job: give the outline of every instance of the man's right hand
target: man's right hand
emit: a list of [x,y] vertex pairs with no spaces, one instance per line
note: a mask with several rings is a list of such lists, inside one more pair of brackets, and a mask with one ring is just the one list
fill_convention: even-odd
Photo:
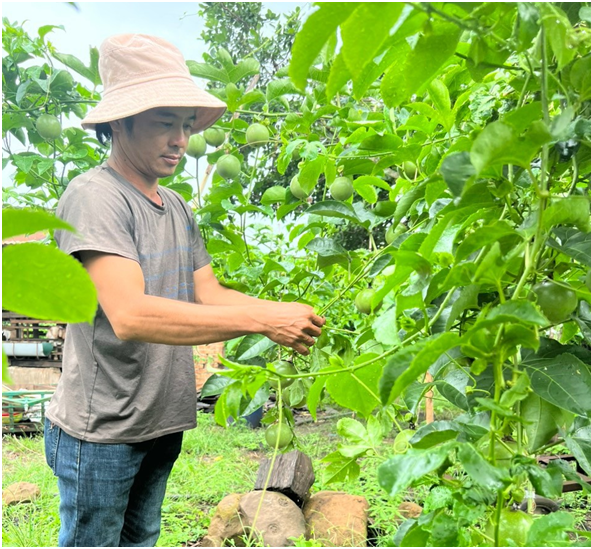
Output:
[[309,355],[310,349],[321,334],[321,328],[326,322],[325,318],[315,314],[312,306],[291,302],[287,303],[279,302],[263,301],[260,306],[253,306],[253,312],[256,316],[256,320],[263,325],[262,333],[273,341],[283,346],[289,347],[303,355]]

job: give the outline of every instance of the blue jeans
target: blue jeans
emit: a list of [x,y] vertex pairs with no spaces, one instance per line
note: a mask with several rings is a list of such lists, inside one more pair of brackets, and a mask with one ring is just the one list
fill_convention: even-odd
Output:
[[148,547],[154,546],[160,534],[161,508],[169,475],[181,449],[183,433],[176,433],[141,443],[127,444],[108,444],[85,442],[72,437],[45,419],[45,450],[47,463],[58,478],[61,526],[58,543],[60,547],[118,547],[125,546]]

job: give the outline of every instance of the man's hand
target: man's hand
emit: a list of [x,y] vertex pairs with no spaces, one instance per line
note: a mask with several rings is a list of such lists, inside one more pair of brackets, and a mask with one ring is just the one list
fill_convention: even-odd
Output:
[[321,335],[321,328],[326,322],[325,318],[316,315],[312,307],[307,305],[296,303],[272,302],[268,301],[253,307],[253,316],[256,315],[256,320],[263,325],[262,333],[271,340],[281,345],[292,348],[302,355],[309,355],[309,348],[314,345],[317,337]]

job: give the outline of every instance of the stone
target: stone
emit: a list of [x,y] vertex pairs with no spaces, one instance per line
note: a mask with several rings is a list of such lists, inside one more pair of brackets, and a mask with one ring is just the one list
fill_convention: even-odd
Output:
[[[224,497],[217,506],[206,536],[202,542],[203,546],[218,547],[223,546],[222,542],[225,540],[233,540],[236,544],[243,533],[243,528],[242,519],[240,513],[240,502],[243,495],[235,493]],[[205,545],[206,541],[213,544]]]
[[277,492],[253,491],[243,496],[240,501],[240,511],[245,529],[252,532],[253,541],[260,545],[275,547],[284,547],[293,546],[293,542],[289,538],[297,538],[306,534],[306,525],[302,511],[289,497]]
[[398,508],[400,515],[406,519],[416,518],[420,516],[423,510],[421,506],[415,503],[411,502],[402,502]]
[[40,488],[35,484],[24,482],[19,482],[6,487],[2,492],[2,501],[5,506],[22,503],[28,503],[34,501],[40,494]]
[[369,503],[364,497],[351,495],[341,492],[322,491],[313,495],[305,504],[303,510],[307,525],[306,535],[307,539],[314,539],[321,542],[327,547],[367,547],[367,530]]

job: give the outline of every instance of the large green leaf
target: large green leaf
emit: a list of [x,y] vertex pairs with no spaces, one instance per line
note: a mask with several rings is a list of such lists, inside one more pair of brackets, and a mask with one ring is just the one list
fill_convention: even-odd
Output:
[[73,227],[64,221],[45,211],[25,209],[21,210],[10,208],[2,209],[2,238],[7,239],[18,235],[29,234],[48,229],[62,229],[74,231]]
[[558,250],[584,264],[591,268],[591,233],[584,233],[572,227],[555,228],[552,232],[555,238],[548,241],[549,246]]
[[9,245],[2,251],[2,277],[3,281],[2,294],[3,308],[35,318],[69,322],[92,322],[97,308],[97,299],[95,287],[80,262],[53,247],[35,243]]
[[332,3],[319,3],[319,9],[309,16],[296,36],[292,49],[292,57],[289,68],[289,75],[298,88],[305,89],[309,70],[324,45],[340,24],[344,22],[354,11],[360,3],[356,2],[336,2]]
[[571,435],[567,436],[565,439],[565,443],[581,467],[587,475],[591,476],[591,426],[587,426],[577,430]]
[[574,32],[569,20],[565,13],[557,6],[551,3],[543,2],[537,5],[540,11],[542,24],[545,30],[552,50],[558,62],[558,70],[560,70],[570,62],[576,54],[576,47],[573,47]]
[[563,547],[571,545],[568,532],[574,530],[575,516],[567,511],[559,511],[539,517],[534,521],[527,534],[527,540],[525,546],[530,547]]
[[440,170],[444,180],[452,193],[456,196],[461,196],[465,186],[476,173],[476,171],[470,159],[470,153],[465,151],[451,154],[444,159],[441,165]]
[[502,121],[496,121],[486,126],[484,130],[478,135],[472,146],[470,154],[471,161],[478,175],[487,168],[493,166],[501,166],[507,164],[513,164],[525,168],[529,168],[531,162],[538,153],[542,145],[549,142],[552,138],[548,129],[542,121],[532,123],[522,136],[511,126]]
[[[380,403],[377,396],[378,390],[378,382],[380,377],[382,366],[379,362],[352,372],[347,372],[331,375],[326,384],[326,389],[337,404],[344,407],[358,412],[365,417],[368,417],[371,413]],[[364,359],[368,355],[362,355],[357,361]]]
[[[401,394],[404,389],[428,370],[431,365],[445,352],[457,346],[460,340],[459,334],[445,332],[422,342],[422,348],[417,352],[416,346],[404,349],[392,357],[384,369],[384,373],[380,381],[380,396],[384,404],[388,404]],[[408,367],[399,374],[400,365],[409,363]]]
[[506,479],[503,471],[493,466],[469,443],[465,443],[460,446],[458,453],[458,457],[463,469],[472,479],[477,484],[483,488],[488,489],[499,490],[503,489],[510,479]]
[[337,201],[328,200],[311,205],[306,211],[306,213],[329,217],[335,217],[345,219],[356,224],[361,224],[362,222],[357,215],[356,211],[349,204]]
[[521,413],[524,423],[524,429],[527,436],[527,447],[530,452],[533,452],[550,441],[553,436],[558,432],[557,418],[561,416],[561,410],[552,404],[542,399],[536,394],[532,392],[521,404]]
[[250,334],[252,335],[245,336],[240,343],[234,354],[236,360],[244,361],[259,356],[263,355],[263,353],[276,345],[273,341],[262,335],[258,334]]
[[424,425],[418,429],[409,442],[414,448],[425,449],[456,439],[458,435],[462,430],[459,424],[453,421],[441,420]]
[[558,407],[573,413],[589,417],[591,413],[591,369],[575,356],[569,353],[565,353],[558,356],[547,358],[530,358],[524,362],[534,392],[543,399]]
[[461,29],[457,25],[437,20],[432,24],[431,32],[422,34],[412,50],[408,49],[408,54],[397,59],[384,76],[381,87],[383,99],[387,106],[396,106],[409,99],[413,94],[418,92],[437,76],[438,72],[445,63],[454,53],[461,33]]
[[342,52],[345,63],[354,80],[358,79],[367,64],[373,60],[384,42],[388,38],[402,11],[404,4],[395,2],[386,2],[380,3],[362,2],[341,26],[341,35],[343,43]]
[[439,468],[447,458],[449,453],[456,443],[452,442],[427,450],[421,450],[412,448],[404,454],[395,456],[389,459],[378,468],[378,480],[381,487],[386,490],[389,496],[393,497],[420,479]]
[[82,76],[88,79],[94,86],[101,84],[100,74],[98,68],[98,51],[95,47],[90,49],[91,62],[89,67],[86,67],[78,58],[73,55],[54,52],[52,55],[61,62]]

